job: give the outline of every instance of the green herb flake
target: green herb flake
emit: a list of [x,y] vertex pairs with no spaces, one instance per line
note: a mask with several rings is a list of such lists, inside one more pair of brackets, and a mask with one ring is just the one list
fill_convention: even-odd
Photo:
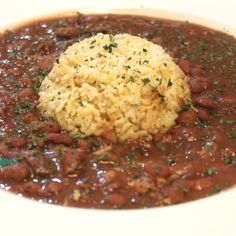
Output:
[[146,85],[150,82],[150,79],[147,77],[145,78],[142,79],[142,80],[145,86]]
[[236,122],[236,120],[226,120],[228,119],[225,120],[221,119],[220,122],[222,124],[232,125],[233,124]]
[[158,146],[161,152],[166,152],[167,150],[167,145],[163,143],[160,143],[159,146]]
[[18,114],[23,114],[29,112],[30,109],[31,111],[32,105],[30,102],[25,102],[23,103],[17,104],[15,107],[15,113]]
[[235,161],[235,157],[231,156],[226,156],[224,159],[224,164],[227,165],[232,165]]
[[227,135],[228,138],[231,139],[235,139],[236,137],[236,135],[234,133],[228,132]]
[[59,27],[66,28],[68,25],[69,24],[65,21],[60,21],[58,24]]
[[147,52],[149,51],[145,48],[143,48],[143,52]]
[[221,192],[221,188],[217,185],[215,186],[214,186],[212,191],[211,194],[212,195],[217,194]]
[[214,176],[218,174],[218,173],[217,169],[213,167],[209,167],[209,169],[208,167],[204,173],[205,176]]
[[46,77],[48,73],[44,71],[39,70],[39,71],[36,72],[36,76],[44,78]]
[[166,161],[168,166],[175,166],[176,165],[176,161],[174,159],[168,158]]
[[134,76],[130,76],[129,79],[130,82],[135,82],[135,80]]
[[118,46],[118,44],[114,42],[110,43],[109,45],[105,45],[103,46],[104,50],[109,51],[107,52],[112,53],[113,48],[117,48]]
[[9,159],[1,157],[0,158],[0,168],[4,168],[8,166],[14,165],[18,162],[17,161],[16,159]]
[[138,166],[136,161],[133,156],[134,155],[127,155],[126,158],[129,163],[130,167],[133,168],[137,168],[137,166]]
[[170,87],[174,84],[172,82],[169,78],[168,85],[166,86]]
[[197,124],[199,128],[205,129],[209,127],[208,126],[205,122],[199,121],[201,122],[197,122],[199,123]]
[[108,156],[108,154],[106,153],[102,153],[102,154],[98,156],[95,158],[97,161],[101,161],[106,159]]
[[7,57],[10,58],[15,58],[17,54],[17,52],[13,50],[9,50],[7,54]]

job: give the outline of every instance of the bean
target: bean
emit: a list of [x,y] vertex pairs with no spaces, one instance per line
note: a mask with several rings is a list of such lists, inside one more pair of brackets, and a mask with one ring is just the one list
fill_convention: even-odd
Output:
[[24,148],[26,146],[26,142],[24,138],[12,138],[9,142],[8,144],[12,147],[15,148]]
[[185,74],[189,74],[190,70],[190,62],[186,60],[181,60],[178,65],[183,71]]
[[52,163],[49,163],[49,162],[46,158],[42,157],[31,157],[27,159],[27,161],[29,164],[29,165],[34,173],[35,174],[41,176],[49,176],[51,173],[53,169],[52,167]]
[[53,196],[57,195],[62,191],[63,187],[64,186],[60,183],[54,182],[52,182],[47,185],[46,186],[43,193],[47,196]]
[[236,105],[236,95],[234,94],[229,94],[231,95],[226,95],[221,98],[220,101],[222,104],[226,104],[224,103],[232,105]]
[[46,138],[46,141],[56,144],[61,144],[68,145],[68,146],[72,144],[73,142],[72,138],[69,136],[65,134],[59,133],[49,133]]
[[150,162],[145,163],[144,167],[144,171],[150,175],[154,177],[158,176],[166,178],[167,177],[170,175],[170,171],[169,167],[162,164],[157,163],[153,162],[150,161]]
[[194,103],[200,106],[201,107],[210,109],[214,109],[215,107],[215,105],[212,99],[209,97],[205,95],[198,97],[195,99],[194,98]]
[[121,206],[125,203],[125,199],[123,195],[115,193],[114,193],[107,195],[105,198],[108,203],[115,206]]
[[189,82],[191,92],[196,94],[199,93],[200,93],[207,89],[209,85],[206,81],[205,78],[201,77],[195,77],[197,78],[192,78]]
[[37,120],[37,116],[33,114],[27,114],[23,117],[23,121],[28,124],[30,124],[32,122]]
[[177,121],[179,124],[188,125],[195,123],[197,120],[197,114],[194,110],[190,109],[192,110],[184,111],[183,111],[180,113],[178,118]]
[[27,178],[30,177],[31,173],[31,172],[28,166],[24,163],[20,163],[12,166],[8,166],[6,167],[1,171],[0,172],[0,176],[1,176],[6,179],[12,179],[16,181],[22,181]]
[[19,101],[22,102],[23,102],[27,101],[32,100],[35,95],[32,90],[31,88],[26,88],[24,89],[20,92],[18,93],[18,97],[17,95]]
[[210,117],[209,113],[204,109],[203,108],[199,108],[198,111],[198,116],[199,120],[204,121],[208,121]]
[[156,188],[155,187],[154,185],[152,181],[151,183],[150,180],[146,178],[139,178],[141,179],[134,180],[129,183],[129,186],[133,187],[137,192],[142,193],[146,193],[148,190]]
[[80,152],[89,153],[90,153],[92,149],[92,148],[91,144],[86,141],[87,140],[80,139],[77,143],[77,147],[82,151]]
[[184,201],[184,194],[182,190],[181,191],[180,187],[176,186],[172,186],[166,189],[166,193],[165,194],[169,197],[171,205],[172,204],[174,204],[179,203]]
[[42,123],[38,123],[36,126],[36,128],[39,132],[40,133],[56,133],[60,132],[60,126],[55,122],[40,122]]
[[77,37],[79,33],[79,29],[77,29],[73,27],[67,27],[65,28],[57,28],[55,31],[56,36],[59,38],[69,39]]
[[80,153],[76,152],[68,152],[62,157],[61,164],[62,170],[65,175],[73,174],[77,172],[81,167],[81,162],[83,161],[83,157]]
[[47,55],[49,56],[46,56],[39,61],[38,64],[39,69],[44,71],[49,72],[52,68],[55,61],[55,58],[51,55]]
[[202,69],[198,67],[194,68],[191,68],[190,70],[190,74],[192,77],[201,76],[202,74]]
[[113,143],[117,142],[117,138],[114,130],[109,129],[105,129],[102,134],[102,137],[107,141]]

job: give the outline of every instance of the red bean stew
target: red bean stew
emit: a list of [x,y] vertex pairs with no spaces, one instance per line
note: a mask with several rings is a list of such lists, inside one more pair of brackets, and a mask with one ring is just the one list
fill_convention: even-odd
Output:
[[[68,206],[92,208],[146,208],[181,203],[218,193],[236,183],[236,40],[230,35],[190,23],[137,16],[119,15],[79,15],[37,21],[13,30],[6,31],[0,35],[0,188],[43,202]],[[131,143],[118,143],[112,130],[106,130],[101,137],[90,137],[83,139],[79,137],[72,137],[62,131],[57,123],[42,116],[37,109],[38,101],[38,91],[41,81],[45,78],[60,55],[69,45],[100,32],[112,34],[127,33],[145,38],[163,46],[190,78],[190,86],[195,110],[185,103],[175,126],[167,134],[154,136],[152,141],[138,140]]]

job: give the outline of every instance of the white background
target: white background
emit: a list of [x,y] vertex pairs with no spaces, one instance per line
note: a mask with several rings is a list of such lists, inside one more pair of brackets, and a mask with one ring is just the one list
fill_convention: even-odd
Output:
[[[42,204],[27,200],[18,198],[11,194],[0,192],[0,236],[39,236],[43,235],[60,236],[93,235],[98,236],[102,235],[123,236],[129,235],[142,236],[150,236],[154,235],[167,236],[236,236],[235,216],[236,212],[236,190],[231,190],[217,196],[194,202],[175,206],[146,210],[118,211],[109,211],[91,210],[73,209]],[[219,21],[234,27],[236,20],[235,12],[236,6],[236,2],[232,0],[217,1],[217,0],[150,0],[141,1],[129,0],[118,0],[114,1],[110,0],[66,0],[62,1],[54,0],[0,0],[0,27],[4,27],[11,23],[52,12],[70,10],[78,10],[85,7],[90,7],[102,10],[108,8],[138,7],[142,6],[150,8],[173,10],[204,17]]]

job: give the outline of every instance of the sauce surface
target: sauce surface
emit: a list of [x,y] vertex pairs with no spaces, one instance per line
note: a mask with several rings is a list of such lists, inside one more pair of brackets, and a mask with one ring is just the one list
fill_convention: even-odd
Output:
[[[114,15],[79,15],[35,22],[13,30],[7,31],[0,35],[0,188],[44,202],[68,206],[92,208],[141,208],[161,206],[180,203],[208,196],[234,185],[236,181],[236,41],[232,36],[187,22],[179,22],[138,16]],[[38,90],[41,82],[52,68],[53,64],[69,45],[100,32],[110,34],[127,33],[145,38],[164,47],[188,76],[194,107],[185,104],[175,126],[166,134],[154,136],[152,141],[138,140],[132,143],[121,143],[117,141],[112,131],[108,130],[100,137],[90,137],[85,139],[70,136],[62,131],[55,121],[46,119],[38,112]]]

